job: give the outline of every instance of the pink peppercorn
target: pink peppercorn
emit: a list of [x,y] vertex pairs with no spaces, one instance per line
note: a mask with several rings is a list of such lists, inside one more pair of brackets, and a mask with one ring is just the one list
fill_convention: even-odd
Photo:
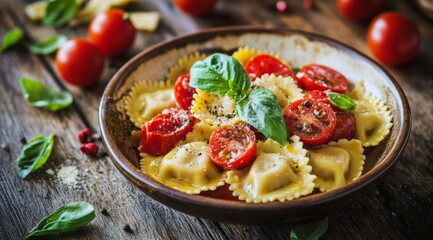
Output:
[[288,9],[288,5],[286,1],[278,1],[276,4],[276,8],[278,12],[283,13],[287,11]]
[[95,157],[97,155],[99,148],[97,144],[93,143],[86,143],[81,145],[80,149],[83,153],[92,157]]
[[82,130],[78,133],[78,138],[81,143],[87,143],[91,141],[92,133],[90,129],[86,128]]

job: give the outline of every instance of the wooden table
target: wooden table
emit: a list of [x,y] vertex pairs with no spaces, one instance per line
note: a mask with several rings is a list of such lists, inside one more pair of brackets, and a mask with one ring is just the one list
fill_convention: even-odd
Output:
[[[44,239],[289,239],[292,224],[277,224],[266,226],[242,226],[220,223],[192,217],[165,207],[136,189],[111,165],[108,157],[90,158],[80,153],[77,132],[86,127],[98,131],[98,108],[101,95],[109,79],[120,66],[132,56],[149,46],[174,37],[206,28],[227,25],[259,25],[296,28],[321,34],[337,39],[356,48],[362,52],[369,54],[365,39],[368,25],[350,21],[337,13],[335,1],[316,1],[316,8],[311,10],[304,9],[300,0],[289,0],[290,10],[287,14],[278,14],[273,7],[275,1],[221,0],[214,11],[206,17],[194,18],[179,12],[169,0],[149,0],[140,2],[133,10],[157,10],[164,16],[156,33],[139,32],[133,49],[125,56],[110,60],[102,78],[96,85],[82,89],[65,84],[57,75],[53,63],[53,56],[43,57],[31,54],[23,47],[17,47],[0,54],[0,160],[0,238],[11,239],[20,239],[42,218],[58,207],[68,202],[84,200],[94,204],[97,215],[93,222],[81,230]],[[433,136],[433,26],[432,22],[422,17],[408,1],[390,1],[392,9],[403,13],[416,21],[422,36],[421,50],[414,60],[398,68],[387,68],[403,87],[412,108],[413,121],[411,138],[399,162],[383,182],[352,204],[329,215],[329,229],[322,239],[433,239]],[[0,0],[0,37],[13,27],[23,28],[29,41],[39,41],[49,36],[60,32],[69,36],[85,35],[87,27],[72,29],[67,27],[56,29],[33,23],[22,12],[26,2],[22,0]],[[32,107],[23,99],[18,79],[23,76],[38,79],[56,89],[70,90],[74,96],[75,103],[67,109],[54,113]],[[48,134],[52,132],[56,134],[54,150],[47,164],[24,181],[18,177],[15,167],[15,161],[25,142],[39,134]],[[56,177],[46,173],[47,169],[57,170],[66,165],[78,166],[79,171],[79,185],[70,187],[58,181]],[[123,230],[125,223],[131,227],[132,233]],[[100,213],[105,209],[108,215]]]

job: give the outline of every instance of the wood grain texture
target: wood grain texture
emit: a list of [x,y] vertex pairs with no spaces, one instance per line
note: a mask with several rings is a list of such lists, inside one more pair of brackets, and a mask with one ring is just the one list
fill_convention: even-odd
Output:
[[[24,47],[17,47],[0,54],[0,126],[0,185],[0,239],[19,239],[43,217],[65,203],[84,199],[95,206],[97,216],[93,222],[80,231],[44,239],[290,239],[291,224],[277,224],[266,226],[241,226],[214,222],[189,216],[170,209],[152,200],[127,182],[109,162],[107,157],[92,159],[80,154],[76,133],[86,126],[99,130],[97,116],[100,97],[106,84],[117,69],[132,56],[147,47],[182,34],[194,32],[204,28],[231,25],[260,25],[296,28],[329,36],[353,47],[368,55],[368,50],[365,40],[368,24],[349,21],[339,14],[333,0],[315,1],[316,7],[310,11],[302,8],[302,1],[289,0],[289,13],[279,14],[272,8],[275,1],[221,0],[210,15],[198,18],[187,16],[176,9],[170,0],[145,0],[134,6],[134,10],[157,10],[164,16],[156,33],[139,33],[132,50],[125,56],[107,61],[107,69],[98,84],[89,88],[81,89],[63,83],[56,75],[52,57],[39,57],[29,54]],[[413,120],[411,137],[399,163],[380,184],[351,205],[329,215],[329,228],[323,239],[433,239],[433,142],[431,125],[433,121],[433,23],[424,18],[410,5],[410,1],[390,1],[389,10],[399,11],[412,18],[420,29],[422,37],[421,50],[414,60],[398,68],[388,68],[403,88],[411,105]],[[13,27],[24,28],[30,41],[39,41],[51,35],[60,33],[70,36],[85,36],[87,27],[54,29],[30,22],[23,13],[23,8],[28,1],[18,0],[0,0],[0,36]],[[18,80],[22,75],[37,79],[56,89],[68,89],[74,94],[75,105],[56,114],[32,107],[23,99]],[[55,149],[47,164],[24,181],[18,178],[15,168],[15,160],[22,148],[21,137],[29,140],[36,135],[56,132]],[[62,165],[73,165],[80,169],[80,184],[75,187],[68,187],[44,172],[49,168],[56,170]],[[122,230],[124,224],[130,224],[133,234]],[[101,214],[102,209],[108,210],[109,216]]]

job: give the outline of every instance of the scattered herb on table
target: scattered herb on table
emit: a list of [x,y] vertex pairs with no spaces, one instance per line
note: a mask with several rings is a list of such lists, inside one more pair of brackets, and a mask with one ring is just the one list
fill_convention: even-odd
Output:
[[2,44],[0,48],[0,52],[3,52],[7,49],[15,45],[23,38],[24,34],[24,32],[20,29],[16,28],[7,32],[3,39]]
[[76,0],[47,0],[47,4],[44,17],[42,22],[46,25],[53,26],[60,26],[66,23],[74,17],[79,8],[79,5]]
[[67,107],[71,105],[73,101],[72,94],[66,91],[56,91],[50,88],[38,81],[25,78],[21,78],[20,81],[23,91],[24,98],[33,106],[43,108],[52,111],[56,111]]
[[317,240],[327,231],[328,227],[328,218],[326,217],[324,218],[314,222],[302,225],[296,226],[292,231],[290,236],[291,240]]
[[54,134],[48,135],[50,136],[39,135],[32,139],[29,143],[25,145],[22,151],[16,161],[18,174],[23,179],[27,177],[30,173],[35,171],[45,164],[51,153],[54,143]]
[[43,219],[33,228],[28,232],[25,237],[27,238],[35,236],[41,236],[66,232],[72,231],[80,228],[86,225],[92,221],[95,217],[94,208],[91,204],[83,201],[80,201],[67,204],[59,208],[51,214]]
[[52,36],[47,38],[41,42],[29,45],[28,47],[31,52],[36,54],[47,55],[53,53],[63,45],[68,39],[66,36],[62,35],[58,35],[56,36]]
[[255,89],[249,93],[250,84],[251,84],[249,77],[240,63],[234,57],[218,53],[216,53],[201,61],[197,61],[192,67],[190,73],[191,77],[190,86],[204,91],[222,95],[226,94],[236,102],[236,113],[239,118],[255,127],[267,137],[273,139],[283,145],[287,143],[288,134],[282,112],[276,97],[271,91],[264,89]]
[[349,112],[353,111],[356,107],[356,103],[354,102],[346,95],[333,92],[327,92],[327,95],[331,103],[337,107],[347,112]]

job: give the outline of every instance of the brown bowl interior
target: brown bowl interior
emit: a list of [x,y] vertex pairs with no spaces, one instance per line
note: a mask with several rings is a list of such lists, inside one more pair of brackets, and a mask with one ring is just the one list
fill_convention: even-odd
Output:
[[[157,45],[145,50],[133,58],[118,71],[107,86],[102,98],[99,112],[102,137],[107,150],[114,164],[126,178],[141,190],[156,200],[170,207],[185,213],[199,217],[220,221],[244,224],[259,224],[286,221],[297,221],[325,214],[343,206],[352,201],[376,183],[395,163],[402,151],[409,136],[411,116],[407,100],[401,88],[392,76],[378,64],[363,54],[343,44],[325,37],[305,32],[287,29],[271,29],[259,27],[232,27],[226,28],[212,29],[178,38]],[[192,43],[203,43],[220,36],[239,36],[250,33],[257,34],[271,34],[283,36],[290,36],[294,34],[302,35],[310,40],[325,43],[345,53],[356,60],[364,62],[376,72],[381,80],[381,85],[385,86],[386,101],[392,113],[394,126],[386,139],[378,146],[368,153],[363,175],[357,180],[342,188],[324,193],[314,194],[291,201],[260,204],[252,204],[218,199],[195,195],[191,195],[169,188],[145,175],[139,170],[139,160],[135,144],[132,140],[130,133],[135,127],[127,118],[124,111],[120,110],[116,105],[122,101],[128,91],[124,87],[126,81],[141,64],[146,62],[169,50],[184,48]],[[199,50],[209,51],[202,46]]]

